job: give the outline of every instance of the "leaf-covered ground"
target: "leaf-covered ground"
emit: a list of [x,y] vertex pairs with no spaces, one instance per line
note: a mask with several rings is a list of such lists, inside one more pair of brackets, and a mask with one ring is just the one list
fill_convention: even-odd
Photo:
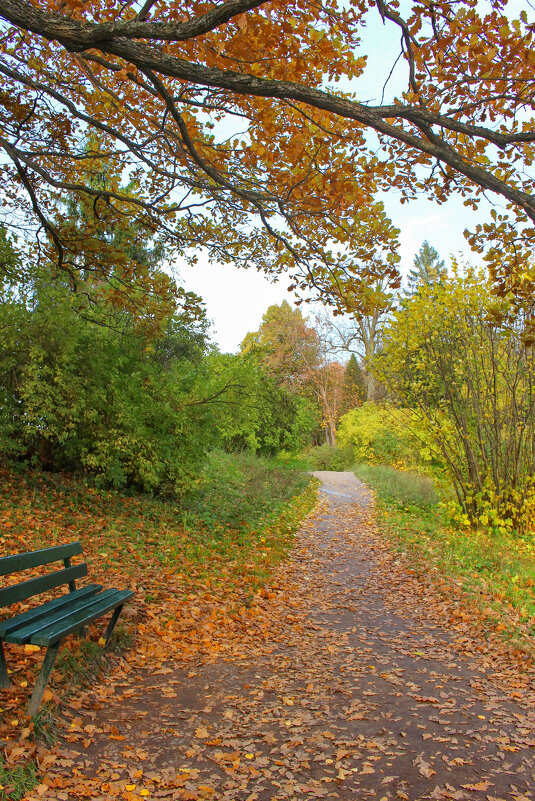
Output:
[[222,617],[216,600],[206,593],[185,604],[179,620],[166,616],[162,607],[141,625],[152,632],[152,648],[133,652],[101,683],[63,705],[64,727],[60,749],[38,753],[42,779],[27,798],[67,799],[221,799],[248,801],[318,798],[349,799],[478,799],[535,799],[535,727],[533,669],[521,652],[514,652],[474,622],[458,595],[414,575],[409,564],[391,550],[377,530],[370,496],[350,474],[338,474],[338,484],[326,484],[325,500],[303,526],[292,554],[274,573],[269,585],[258,590],[248,605]]
[[[54,718],[68,711],[82,706],[80,683],[96,684],[94,674],[104,667],[115,667],[105,680],[114,685],[126,671],[134,676],[136,670],[157,670],[169,656],[185,664],[193,656],[218,653],[221,643],[233,630],[271,570],[287,552],[299,523],[314,504],[318,493],[313,482],[302,481],[297,472],[244,457],[233,461],[230,471],[225,458],[208,482],[209,501],[186,514],[174,504],[142,496],[128,497],[88,486],[83,482],[60,475],[0,470],[0,554],[9,554],[81,539],[89,569],[88,582],[101,582],[104,587],[129,587],[135,591],[134,599],[124,609],[113,644],[113,652],[126,650],[126,660],[106,656],[98,640],[107,623],[104,619],[89,628],[89,640],[72,637],[65,639],[45,696],[46,703],[33,722],[26,715],[27,700],[43,658],[43,648],[5,644],[11,687],[0,694],[0,801],[18,801],[36,784],[37,778],[57,756],[49,748],[56,726]],[[1,611],[8,616],[35,604],[31,601]],[[30,577],[28,572],[5,578],[14,582]],[[235,500],[231,509],[228,503],[220,503],[224,493]],[[49,704],[56,705],[50,717]]]

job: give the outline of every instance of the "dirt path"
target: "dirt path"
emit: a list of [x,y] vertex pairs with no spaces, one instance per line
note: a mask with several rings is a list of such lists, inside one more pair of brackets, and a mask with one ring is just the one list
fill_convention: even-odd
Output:
[[[461,626],[442,624],[445,606],[411,576],[382,543],[374,525],[370,494],[351,473],[318,473],[323,482],[324,506],[304,527],[290,559],[283,567],[266,594],[263,612],[244,618],[244,635],[231,653],[210,662],[192,662],[184,669],[169,664],[100,704],[96,712],[83,712],[73,731],[63,765],[51,766],[50,782],[59,788],[49,798],[115,798],[226,799],[234,801],[263,801],[279,799],[488,799],[535,799],[535,716],[528,675],[513,658],[492,648],[464,621]],[[74,786],[66,787],[60,776],[73,772],[70,761],[74,762]],[[91,735],[83,747],[83,731]]]

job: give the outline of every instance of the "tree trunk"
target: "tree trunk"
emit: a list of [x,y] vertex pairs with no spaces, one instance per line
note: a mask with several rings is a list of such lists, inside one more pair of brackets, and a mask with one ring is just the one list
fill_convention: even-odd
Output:
[[366,395],[366,400],[368,401],[375,402],[377,395],[377,383],[375,378],[372,374],[367,371],[365,375]]

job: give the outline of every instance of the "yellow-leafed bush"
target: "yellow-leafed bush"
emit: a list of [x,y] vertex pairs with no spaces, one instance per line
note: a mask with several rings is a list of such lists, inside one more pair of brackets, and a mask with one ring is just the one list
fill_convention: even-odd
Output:
[[383,332],[382,351],[374,364],[379,376],[401,404],[414,410],[444,459],[458,499],[457,522],[468,527],[533,535],[535,503],[535,370],[534,350],[527,308],[507,297],[497,297],[485,271],[469,267],[462,269],[453,263],[452,275],[435,284],[424,285],[400,306]]
[[364,403],[362,406],[352,409],[340,419],[337,435],[337,441],[340,446],[354,446],[354,463],[365,463],[390,465],[402,469],[418,469],[427,472],[432,468],[441,467],[441,462],[429,436],[413,411],[405,408],[397,408],[391,404]]

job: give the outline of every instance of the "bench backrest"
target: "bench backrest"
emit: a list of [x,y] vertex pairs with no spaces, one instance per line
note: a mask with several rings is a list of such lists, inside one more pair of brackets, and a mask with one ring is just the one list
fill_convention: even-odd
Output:
[[0,576],[8,575],[32,568],[46,565],[63,560],[64,568],[59,570],[0,589],[0,607],[25,600],[46,591],[68,584],[70,592],[75,590],[75,579],[87,576],[87,564],[83,563],[73,566],[69,565],[71,557],[82,553],[82,547],[80,541],[35,551],[0,557]]

